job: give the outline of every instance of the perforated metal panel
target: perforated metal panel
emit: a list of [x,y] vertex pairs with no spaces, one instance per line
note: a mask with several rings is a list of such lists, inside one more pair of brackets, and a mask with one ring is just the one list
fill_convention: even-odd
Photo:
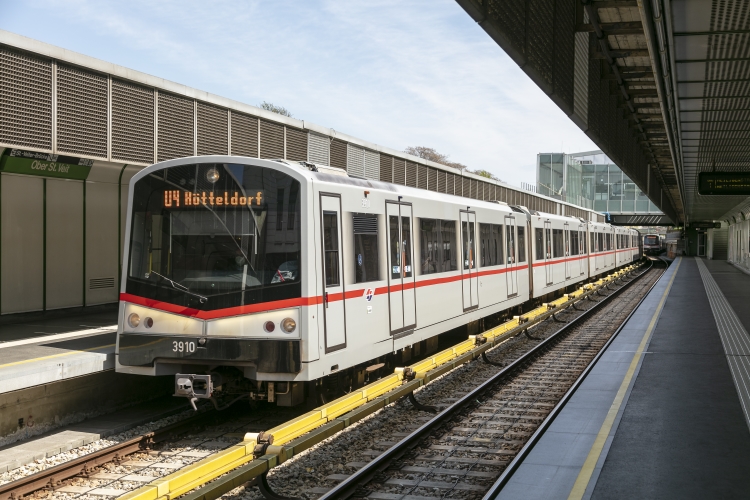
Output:
[[107,158],[107,103],[108,85],[106,76],[83,71],[75,68],[59,65],[57,71],[57,147],[60,152],[65,152]]
[[284,158],[284,129],[282,125],[262,120],[260,122],[260,158],[274,159]]
[[231,112],[231,150],[233,155],[237,155],[258,158],[258,119],[255,117],[235,112]]
[[417,187],[417,164],[406,161],[405,178],[406,186]]
[[192,100],[163,93],[158,94],[158,124],[157,157],[159,162],[180,157],[193,156],[194,152],[194,104]]
[[574,83],[574,112],[583,125],[588,125],[588,87],[589,77],[588,73],[589,67],[589,33],[575,33],[575,52],[574,56],[575,60]]
[[286,158],[293,161],[307,161],[308,141],[308,134],[301,130],[294,128],[286,127]]
[[428,189],[432,191],[438,191],[437,183],[438,184],[437,174],[438,176],[438,170],[429,166],[427,169],[428,173]]
[[405,166],[405,161],[401,159],[394,158],[393,175],[393,182],[400,185],[406,185]]
[[380,157],[379,153],[367,150],[365,150],[365,154],[364,158],[365,164],[365,177],[368,179],[378,180],[380,177]]
[[334,139],[330,145],[331,163],[330,165],[337,168],[346,169],[347,157],[347,143],[339,140]]
[[365,178],[364,149],[348,144],[347,145],[347,173],[351,176],[361,178]]
[[52,146],[52,67],[50,62],[9,51],[0,49],[0,142],[51,150]]
[[417,178],[417,186],[421,189],[427,189],[428,185],[428,171],[426,166],[419,164],[417,170],[418,177]]
[[112,158],[118,160],[151,164],[154,159],[154,90],[113,79],[112,86]]
[[199,102],[197,104],[197,151],[198,155],[224,155],[228,154],[228,115],[227,110],[219,108]]
[[380,155],[380,180],[386,182],[393,182],[393,157],[386,155]]
[[310,132],[308,135],[308,161],[318,164],[326,165],[330,165],[330,139],[326,136],[324,136]]

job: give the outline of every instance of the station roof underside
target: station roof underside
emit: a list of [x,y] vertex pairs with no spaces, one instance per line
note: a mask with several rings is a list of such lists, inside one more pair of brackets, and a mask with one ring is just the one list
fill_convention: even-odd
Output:
[[474,20],[508,53],[542,90],[677,224],[705,220],[727,220],[738,213],[749,214],[750,198],[742,196],[703,196],[698,194],[698,173],[706,171],[750,171],[750,84],[750,11],[746,0],[530,0],[515,2],[496,0],[456,0]]

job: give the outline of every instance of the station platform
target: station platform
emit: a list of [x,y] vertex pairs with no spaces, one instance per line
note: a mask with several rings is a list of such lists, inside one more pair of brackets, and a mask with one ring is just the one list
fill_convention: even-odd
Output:
[[750,277],[726,262],[678,256],[632,316],[509,480],[497,498],[507,499],[654,498],[747,498],[750,493],[750,474],[746,474],[750,458],[750,320]]
[[113,369],[117,315],[118,308],[114,305],[87,311],[75,311],[68,314],[57,312],[44,316],[36,314],[12,318],[3,318],[0,322],[0,394],[67,379]]

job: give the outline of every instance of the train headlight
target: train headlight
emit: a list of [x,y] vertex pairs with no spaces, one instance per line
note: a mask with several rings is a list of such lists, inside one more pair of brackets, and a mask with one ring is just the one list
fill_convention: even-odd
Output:
[[281,328],[287,333],[293,333],[296,328],[296,321],[291,318],[285,318],[281,323]]
[[266,332],[271,333],[275,330],[275,326],[274,322],[270,321],[266,321],[264,325],[264,328]]
[[133,328],[135,328],[139,326],[140,322],[140,318],[138,314],[137,313],[133,313],[129,315],[128,320],[128,324]]
[[219,171],[215,168],[212,168],[207,171],[206,175],[206,179],[212,184],[218,181],[220,177]]

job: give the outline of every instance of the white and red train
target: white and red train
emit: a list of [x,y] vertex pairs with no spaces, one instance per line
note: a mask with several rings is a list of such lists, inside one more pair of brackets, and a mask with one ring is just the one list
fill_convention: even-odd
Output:
[[570,217],[541,213],[497,202],[482,201],[349,176],[342,170],[310,164],[225,156],[204,156],[167,161],[144,169],[130,183],[117,342],[117,371],[145,375],[175,375],[177,394],[193,398],[210,397],[220,388],[225,394],[246,395],[286,405],[300,404],[309,390],[336,390],[361,384],[379,362],[398,355],[400,363],[414,354],[437,348],[437,335],[474,321],[541,301],[563,290],[641,258],[637,231]]

